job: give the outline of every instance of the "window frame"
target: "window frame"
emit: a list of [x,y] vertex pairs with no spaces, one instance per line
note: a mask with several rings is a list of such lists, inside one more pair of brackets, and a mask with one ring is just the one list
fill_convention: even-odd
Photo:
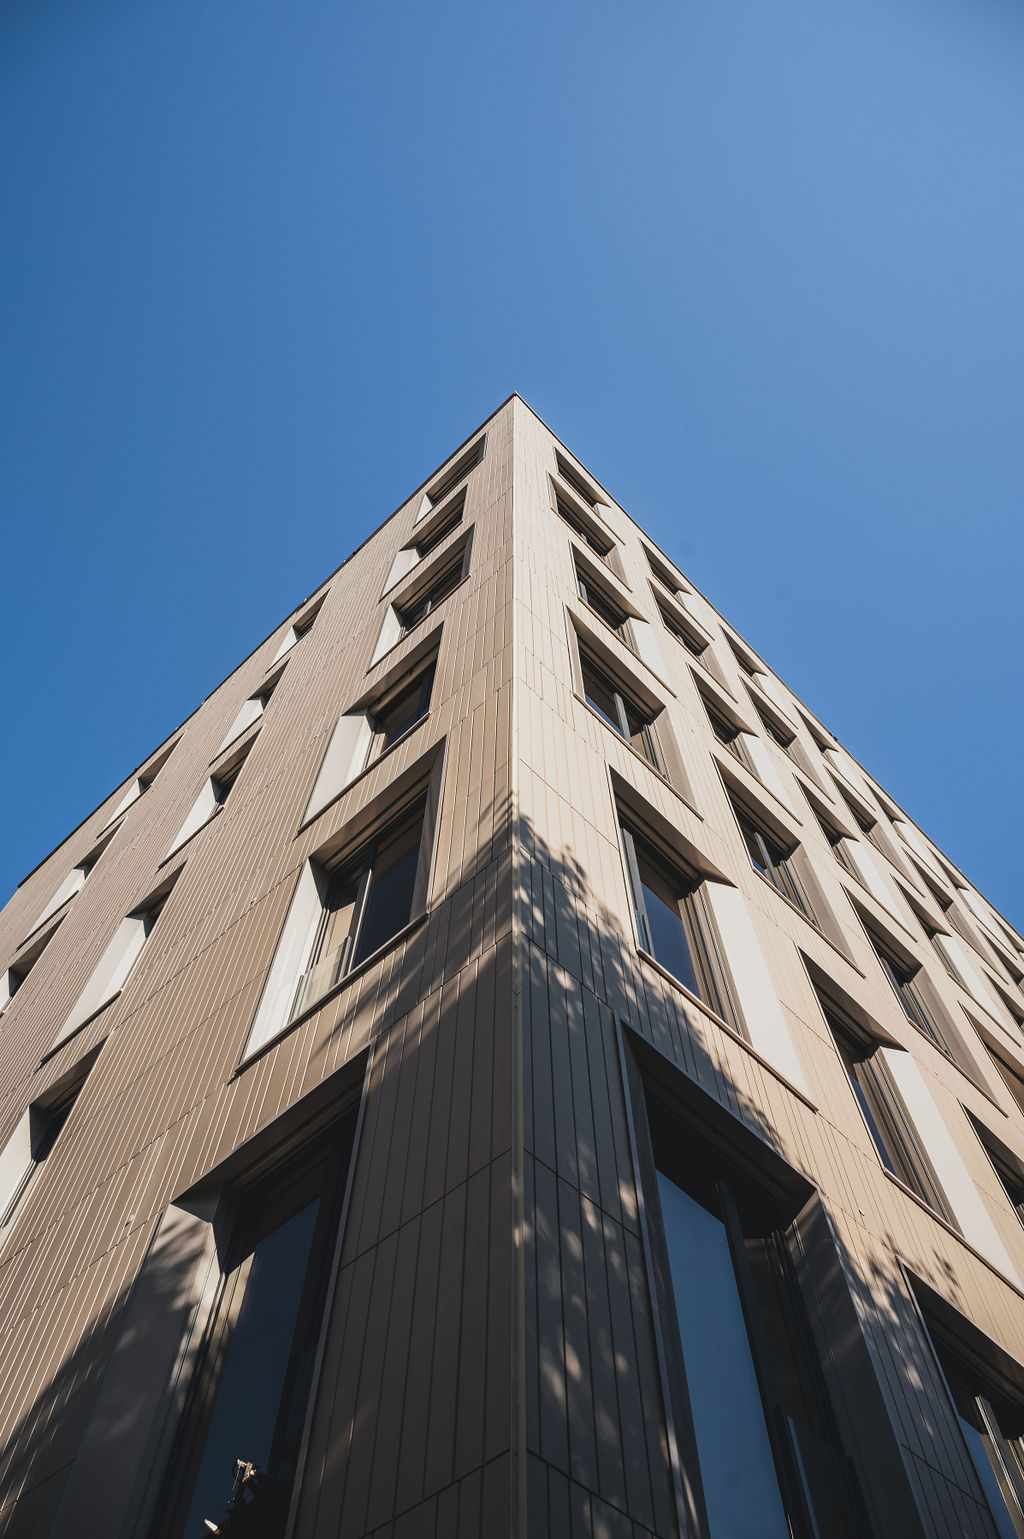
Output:
[[751,810],[731,795],[730,802],[753,869],[796,908],[816,929],[820,929],[820,924],[806,886],[792,864],[793,857],[799,849],[798,842],[787,850],[777,835],[763,827]]
[[[618,811],[620,839],[637,948],[710,1013],[722,1021],[745,1041],[749,1040],[737,1006],[724,955],[709,907],[702,893],[703,880],[682,869],[678,860],[666,855],[632,820],[627,811]],[[654,949],[654,934],[645,899],[641,863],[654,867],[654,875],[668,887],[679,886],[675,904],[683,941],[697,988],[693,989],[667,965]]]
[[961,1233],[945,1193],[886,1063],[876,1056],[887,1043],[869,1036],[854,1024],[830,1001],[816,991],[820,1008],[855,1101],[877,1157],[883,1169],[956,1232]]
[[[656,724],[660,711],[653,713],[624,689],[581,643],[579,651],[581,694],[585,704],[662,778],[669,782],[667,763]],[[592,688],[593,683],[603,686],[610,696],[614,712],[614,718],[598,704]],[[630,718],[631,711],[639,724],[635,734]],[[588,685],[587,672],[592,676],[592,683]]]

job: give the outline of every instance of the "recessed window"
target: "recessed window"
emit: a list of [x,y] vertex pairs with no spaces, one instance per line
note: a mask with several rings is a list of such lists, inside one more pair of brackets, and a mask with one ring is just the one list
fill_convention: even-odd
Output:
[[177,744],[177,739],[169,745],[132,781],[108,818],[101,832],[105,832],[111,825],[153,785],[160,771],[166,763]]
[[757,658],[746,650],[731,637],[726,636],[737,663],[743,673],[749,678],[755,680],[764,672],[763,667]]
[[862,835],[870,843],[882,854],[888,854],[880,838],[877,820],[870,817],[858,806],[837,782],[836,789],[841,801],[845,804]]
[[267,681],[259,691],[249,697],[242,705],[217,750],[216,759],[233,742],[261,718],[281,677],[281,671],[272,679]]
[[879,1051],[880,1043],[867,1039],[843,1020],[831,1006],[819,1000],[854,1096],[859,1106],[881,1164],[953,1227],[957,1227],[931,1164],[918,1138],[912,1122],[887,1066]]
[[478,440],[458,458],[450,469],[427,489],[426,497],[431,506],[438,506],[479,464],[483,458],[486,440],[485,436]]
[[689,625],[679,616],[662,604],[656,597],[660,614],[665,627],[686,649],[693,657],[700,658],[708,651],[709,642],[696,628]]
[[[981,1333],[967,1319],[954,1324],[954,1310],[919,1284],[914,1287],[931,1342],[945,1379],[960,1431],[990,1511],[998,1539],[1020,1539],[1024,1534],[1024,1396],[1021,1391],[1019,1365],[1011,1365],[1012,1382],[996,1363],[1005,1356],[994,1343],[981,1341]],[[958,1339],[957,1323],[965,1335]]]
[[1020,1109],[1024,1113],[1024,1069],[1011,1060],[1008,1056],[994,1048],[987,1038],[982,1038],[983,1044],[986,1048],[996,1070],[1010,1094]]
[[791,731],[783,728],[782,724],[768,713],[759,703],[755,702],[754,707],[766,734],[782,751],[792,758],[792,750],[795,738],[795,734]]
[[559,515],[577,537],[601,559],[607,563],[615,542],[596,526],[596,521],[579,510],[560,492],[556,490],[556,508]]
[[51,1052],[77,1032],[119,996],[135,968],[166,902],[178,873],[174,874],[152,897],[122,920],[56,1039]]
[[313,627],[326,598],[326,594],[312,606],[306,609],[300,616],[286,631],[273,660],[275,664],[291,650]]
[[232,788],[253,745],[252,742],[241,745],[241,750],[234,755],[229,762],[221,766],[205,783],[171,844],[168,855],[172,854],[186,843],[218,813],[226,802]]
[[631,697],[605,673],[580,649],[580,662],[584,698],[615,732],[633,746],[660,775],[667,775],[653,714]]
[[560,476],[572,489],[577,495],[592,508],[596,507],[601,499],[598,494],[580,472],[576,470],[562,454],[556,451],[556,459],[558,472]]
[[225,1193],[217,1210],[224,1220],[215,1222],[221,1271],[215,1304],[188,1387],[159,1505],[155,1532],[163,1539],[206,1533],[275,1539],[284,1532],[299,1461],[316,1354],[321,1337],[354,1132],[353,1113],[307,1148],[279,1158],[269,1173]]
[[438,514],[437,519],[430,522],[418,538],[407,549],[420,561],[444,542],[453,531],[462,524],[465,508],[466,494],[464,490],[448,510]]
[[[806,1254],[792,1230],[780,1227],[779,1206],[756,1188],[757,1175],[736,1169],[649,1096],[647,1106],[657,1190],[649,1203],[657,1264],[655,1294],[665,1318],[669,1390],[677,1428],[691,1427],[696,1456],[691,1483],[702,1492],[709,1534],[756,1534],[759,1539],[790,1539],[795,1532],[827,1536],[831,1539],[865,1539],[870,1531],[860,1490],[840,1436],[792,1253]],[[751,1170],[758,1171],[757,1154],[750,1152]]]
[[646,545],[641,544],[649,567],[653,575],[664,588],[673,596],[680,594],[683,590],[680,582],[669,566],[651,551]]
[[48,903],[40,914],[32,928],[37,929],[56,913],[81,890],[97,861],[101,851],[94,851],[77,864],[58,887]]
[[724,747],[751,773],[756,775],[755,767],[744,742],[744,733],[737,723],[730,719],[719,706],[705,695],[703,690],[698,690],[716,740]]
[[46,1093],[30,1105],[0,1155],[0,1246],[6,1238],[44,1164],[51,1154],[59,1136],[68,1120],[90,1070],[98,1055],[98,1049],[89,1054]]
[[813,924],[817,922],[805,888],[794,866],[792,849],[787,850],[773,834],[761,825],[743,808],[734,802],[733,807],[753,868],[795,905]]
[[816,819],[838,863],[851,875],[860,881],[860,875],[849,849],[847,836],[842,829],[828,818],[816,805],[812,806]]
[[620,824],[634,914],[640,946],[702,1002],[737,1029],[738,1021],[700,881],[684,873],[676,864],[651,845],[627,823]]
[[417,894],[424,886],[430,854],[425,801],[421,801],[359,851],[357,855],[322,875],[322,911],[308,962],[296,987],[288,1019],[293,1019],[323,997],[352,970],[394,938],[413,919]]
[[917,979],[921,966],[912,966],[869,931],[869,936],[883,971],[899,1000],[907,1019],[936,1046],[948,1056],[952,1055]]
[[968,1112],[968,1117],[1000,1182],[1008,1201],[1024,1226],[1024,1163],[1000,1142],[993,1133]]
[[62,920],[63,916],[48,929],[37,935],[30,943],[23,946],[14,962],[4,971],[0,973],[0,1015],[5,1010],[24,983],[55,934]]
[[613,595],[586,572],[577,560],[575,564],[579,596],[619,638],[631,651],[636,651],[635,641],[630,624],[630,616]]
[[459,585],[463,579],[468,561],[468,543],[432,577],[428,586],[405,604],[394,606],[400,626],[400,635],[407,634],[431,614]]
[[382,697],[371,709],[369,714],[372,737],[368,758],[368,763],[383,753],[415,726],[429,712],[436,665],[436,656],[426,666]]

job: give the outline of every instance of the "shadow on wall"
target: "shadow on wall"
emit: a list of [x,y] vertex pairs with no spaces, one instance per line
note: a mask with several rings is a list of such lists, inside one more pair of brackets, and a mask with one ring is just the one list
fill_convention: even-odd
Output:
[[[617,1532],[628,1512],[636,1539],[674,1534],[664,1422],[656,1367],[651,1296],[644,1261],[614,1017],[626,1021],[775,1149],[780,1143],[764,1113],[706,1050],[704,1017],[668,984],[659,989],[637,968],[632,938],[590,895],[585,870],[575,853],[553,851],[527,818],[521,821],[521,880],[526,1168],[524,1200],[527,1261],[527,1445],[548,1470],[547,1501],[530,1512],[530,1533],[557,1535],[555,1481],[586,1534]],[[140,1407],[102,1395],[103,1425],[90,1412],[121,1331],[157,1341],[182,1337],[190,1257],[180,1261],[168,1250],[145,1271],[146,1295],[123,1288],[98,1314],[9,1431],[0,1464],[1,1539],[42,1539],[51,1529],[84,1435],[93,1461],[98,1502],[106,1481],[131,1480],[135,1472],[118,1468],[118,1440]],[[862,1330],[875,1354],[874,1399],[903,1431],[906,1455],[925,1510],[958,1510],[964,1535],[991,1532],[965,1452],[956,1464],[958,1437],[903,1277],[858,1267],[841,1245],[837,1251],[858,1316],[842,1319],[839,1329]],[[465,868],[463,882],[422,928],[417,962],[396,981],[379,1034],[390,1032],[421,1003],[424,985],[434,990],[479,956],[483,908],[511,890],[508,804],[480,808],[478,827],[490,830]],[[463,1045],[479,1068],[481,1053],[490,1053],[488,1125],[449,1151],[437,1193],[424,1189],[416,1223],[511,1147],[513,1013],[497,1000],[489,1034],[508,1033],[505,1045],[485,1042],[480,1021]],[[362,1373],[349,1420],[332,1428],[326,1462],[345,1467],[345,1447],[363,1446],[380,1415],[381,1379]],[[31,1336],[31,1310],[61,1314],[54,1295],[47,1304],[34,1303],[6,1327],[7,1405],[14,1401],[19,1362],[38,1361],[47,1344]],[[466,1350],[464,1328],[443,1325],[454,1301],[438,1295],[432,1320],[435,1373],[447,1337],[464,1375],[486,1377],[489,1356]],[[33,1266],[52,1239],[52,1230],[1,1258],[0,1293],[19,1269],[27,1298]],[[397,1077],[408,1059],[382,1054],[374,1093],[384,1107],[397,1105]],[[411,1509],[401,1460],[389,1477],[392,1519]],[[377,1222],[375,1247],[411,1221],[400,1202]],[[863,1428],[848,1420],[845,1432],[871,1472],[877,1448]],[[369,1531],[345,1505],[344,1476],[336,1486],[340,1530],[353,1536]],[[383,1292],[369,1301],[373,1331],[387,1335],[393,1298]],[[429,1055],[442,1018],[424,1010],[415,1051]],[[423,1503],[460,1471],[446,1468],[435,1479],[423,1470],[415,1503]],[[460,1286],[469,1294],[478,1282],[468,1246]],[[902,1359],[899,1406],[880,1366],[894,1379],[893,1357]],[[385,1158],[386,1145],[365,1142],[358,1160]],[[822,1319],[835,1321],[832,1299],[822,1298]],[[486,934],[503,935],[507,926],[497,919]],[[947,1274],[944,1288],[955,1297],[956,1278]],[[948,1264],[936,1253],[936,1279]]]

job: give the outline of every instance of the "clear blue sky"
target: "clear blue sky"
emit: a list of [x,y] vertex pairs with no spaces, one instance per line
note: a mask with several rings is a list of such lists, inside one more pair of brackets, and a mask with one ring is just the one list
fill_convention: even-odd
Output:
[[1024,9],[1008,0],[683,0],[679,4],[349,5],[318,0],[129,4],[124,0],[9,0],[0,23],[0,133],[4,214],[0,240],[2,555],[6,677],[0,901],[504,396],[517,389],[1005,913],[1024,926],[1018,785],[1024,746],[1020,677],[1024,333]]

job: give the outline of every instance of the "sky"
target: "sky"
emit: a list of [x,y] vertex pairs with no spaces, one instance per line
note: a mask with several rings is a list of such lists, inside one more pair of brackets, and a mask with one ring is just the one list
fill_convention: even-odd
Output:
[[1009,0],[657,0],[641,5],[525,0],[513,7],[218,0],[153,6],[115,0],[9,0],[0,18],[0,503],[7,697],[1,766],[0,900],[513,390],[518,391],[804,700],[1019,929],[1024,924],[1017,788],[1024,741],[1020,680],[1024,359],[1024,9]]

